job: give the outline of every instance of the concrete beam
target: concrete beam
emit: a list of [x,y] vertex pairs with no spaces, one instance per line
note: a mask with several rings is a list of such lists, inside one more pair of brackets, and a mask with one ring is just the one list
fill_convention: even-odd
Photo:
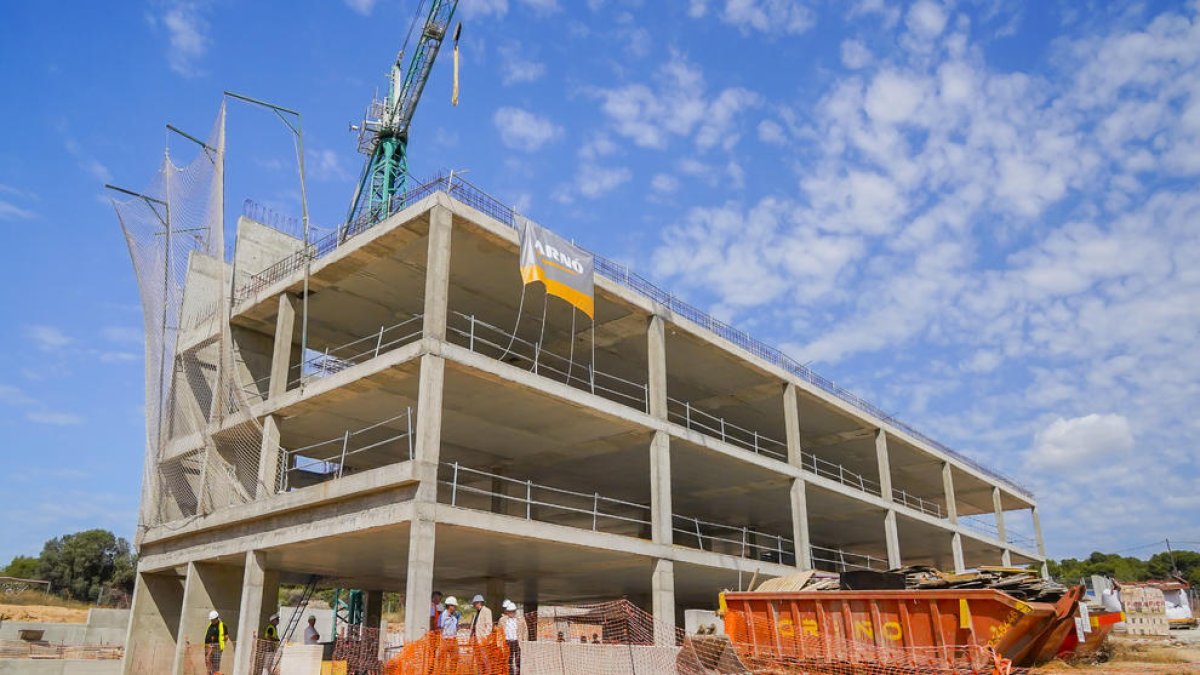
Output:
[[445,341],[448,315],[448,306],[450,271],[452,216],[451,210],[439,204],[430,209],[423,326],[424,337]]
[[423,502],[436,502],[437,474],[440,458],[445,370],[445,362],[441,357],[426,354],[421,357],[414,451],[414,473],[420,482],[416,500]]
[[802,452],[800,428],[798,395],[796,386],[792,383],[787,383],[784,388],[783,401],[786,439],[788,454],[788,463],[799,468],[802,464]]
[[806,484],[803,478],[792,479],[790,498],[793,522],[793,539],[795,547],[796,565],[801,569],[812,569],[812,558],[811,554],[807,503]]
[[1007,543],[1006,529],[1004,519],[1004,513],[1000,488],[997,486],[993,486],[992,491],[992,496],[998,534],[998,540],[1003,543]]
[[951,541],[954,569],[955,573],[961,573],[965,571],[965,562],[963,553],[961,536],[958,532],[952,533]]
[[1001,557],[1001,564],[1006,567],[1010,567],[1012,565],[1011,554],[1011,550],[1007,549],[1003,549]]
[[943,462],[942,467],[942,474],[944,494],[947,510],[947,518],[950,523],[956,525],[958,521],[957,503],[955,493],[952,471],[952,465],[948,462]]
[[667,402],[668,398],[667,385],[667,361],[665,341],[665,323],[661,316],[655,315],[650,318],[647,335],[649,415],[662,420],[667,419]]
[[125,675],[134,675],[144,673],[166,673],[172,670],[183,604],[184,590],[184,581],[173,574],[161,574],[140,572],[137,576],[121,672]]
[[892,502],[894,498],[887,442],[886,433],[883,429],[878,429],[875,434],[875,444],[882,498],[887,502]]
[[665,431],[654,432],[650,446],[651,516],[652,540],[656,543],[670,546],[673,542],[673,524],[670,445],[669,436]]
[[895,509],[889,509],[884,520],[884,526],[889,568],[894,569],[902,566],[902,562],[899,541],[896,514]]
[[1030,510],[1037,548],[1037,551],[1040,556],[1045,557],[1045,544],[1040,520],[1039,509],[1034,505]]
[[870,438],[879,432],[879,429],[875,427],[865,427],[858,429],[833,433],[810,438],[803,441],[804,447],[808,449],[817,449],[841,444],[852,440]]
[[676,620],[674,571],[673,562],[669,560],[656,560],[652,575],[652,609],[654,621],[655,643],[661,645],[674,645]]
[[406,643],[421,639],[429,629],[430,604],[433,588],[434,555],[436,528],[433,520],[424,518],[413,521],[410,531],[409,551],[405,595],[406,616],[404,638]]
[[[238,634],[240,601],[243,571],[240,567],[199,562],[188,562],[179,626],[179,633],[172,672],[176,675],[184,675],[191,672],[189,666],[189,648],[193,651],[202,650],[205,633],[210,622],[207,615],[215,609],[226,626],[227,639],[233,638]],[[222,660],[222,668],[228,668],[233,664]],[[230,646],[227,641],[226,654]]]
[[[258,492],[255,496],[259,498],[275,494],[278,490],[281,469],[280,464],[280,433],[277,421],[274,415],[268,415],[263,419],[258,472]],[[282,467],[284,471],[290,467]]]
[[[277,317],[268,388],[268,399],[274,399],[287,391],[291,367],[294,336],[296,325],[296,298],[288,293],[279,294]],[[300,354],[297,362],[304,357]]]
[[268,570],[266,564],[267,555],[265,551],[246,551],[236,638],[236,643],[241,648],[235,649],[233,675],[259,675],[252,672],[256,641],[260,634],[259,628],[265,626],[267,618],[278,609],[278,572]]

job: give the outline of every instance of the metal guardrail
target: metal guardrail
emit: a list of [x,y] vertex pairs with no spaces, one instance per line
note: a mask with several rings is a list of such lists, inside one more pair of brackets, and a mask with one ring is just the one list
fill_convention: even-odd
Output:
[[580,364],[546,349],[539,343],[516,337],[507,330],[477,319],[474,315],[453,312],[446,328],[451,340],[472,351],[514,365],[519,364],[531,372],[644,412],[648,412],[648,388],[646,384],[634,382],[593,368],[591,364]]
[[743,527],[711,522],[697,518],[674,514],[672,527],[675,543],[696,547],[701,550],[784,564],[794,564],[795,554],[794,543],[792,539]]
[[880,495],[882,489],[879,483],[853,471],[848,470],[842,465],[834,463],[806,452],[801,452],[801,468],[809,471],[819,476],[836,481],[845,485],[871,494]]
[[[597,273],[636,292],[749,353],[832,395],[878,421],[892,426],[986,475],[1005,484],[1016,493],[1032,498],[1032,492],[1012,479],[933,439],[851,391],[822,376],[775,348],[683,301],[631,270],[625,265],[595,254],[595,269]],[[443,191],[456,200],[510,227],[517,228],[517,211],[452,173],[448,176],[439,175],[393,198],[388,214],[392,214],[438,191]],[[314,242],[305,249],[286,257],[254,276],[235,293],[235,306],[304,266],[306,262],[327,254],[352,237],[371,228],[381,221],[369,220],[369,213]]]
[[863,554],[845,551],[841,549],[836,549],[811,545],[810,550],[813,563],[823,563],[833,566],[835,571],[839,572],[856,569],[864,570],[885,571],[891,568],[886,560],[874,557],[868,554]]
[[[346,473],[346,463],[349,458],[396,443],[407,452],[407,459],[411,461],[414,453],[413,440],[413,409],[410,405],[402,414],[353,431],[347,430],[342,435],[294,449],[279,448],[280,466],[277,491],[286,492],[292,487],[292,475],[302,471],[310,475],[316,474],[321,476],[320,481],[342,478]],[[403,431],[378,440],[362,440],[364,435],[393,423],[403,422]]]
[[1010,527],[1006,527],[1004,541],[1000,537],[999,529],[995,522],[995,516],[991,514],[977,514],[979,515],[958,516],[958,523],[991,539],[1024,548],[1029,551],[1037,551],[1037,543],[1035,539],[1014,531]]
[[893,488],[893,501],[906,506],[910,508],[938,518],[942,518],[946,517],[943,509],[941,505],[935,502],[907,493],[906,491]]
[[718,438],[724,442],[738,446],[756,453],[787,461],[787,447],[786,443],[726,421],[725,419],[699,409],[687,402],[668,397],[667,402],[667,413],[668,419],[690,429]]

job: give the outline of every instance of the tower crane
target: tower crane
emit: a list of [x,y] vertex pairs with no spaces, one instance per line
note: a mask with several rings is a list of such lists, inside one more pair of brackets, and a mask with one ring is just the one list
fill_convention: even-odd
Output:
[[[407,146],[411,121],[441,45],[447,33],[459,0],[421,0],[405,41],[391,69],[387,99],[375,98],[368,108],[361,124],[351,126],[352,130],[358,132],[358,150],[369,157],[364,167],[347,218],[347,223],[366,214],[373,221],[387,217],[391,197],[403,191],[407,173]],[[410,53],[408,49],[415,37],[416,41]],[[416,29],[423,16],[419,34]],[[423,11],[427,2],[428,12]]]

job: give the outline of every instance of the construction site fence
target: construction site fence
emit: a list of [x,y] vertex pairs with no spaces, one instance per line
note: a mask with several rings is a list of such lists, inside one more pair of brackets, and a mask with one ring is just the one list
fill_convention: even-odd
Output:
[[[680,299],[630,270],[626,265],[595,254],[595,272],[638,293],[747,352],[832,395],[872,417],[897,429],[952,457],[983,474],[1005,483],[1016,493],[1030,497],[1032,493],[1012,479],[935,440],[851,391],[820,375],[781,351],[718,319]],[[263,290],[334,250],[342,243],[382,221],[368,211],[332,232],[313,241],[296,253],[286,257],[251,277],[244,285],[235,291],[235,305],[254,297]],[[458,176],[451,174],[436,176],[394,196],[387,211],[389,216],[439,191],[514,229],[519,226],[517,211]]]

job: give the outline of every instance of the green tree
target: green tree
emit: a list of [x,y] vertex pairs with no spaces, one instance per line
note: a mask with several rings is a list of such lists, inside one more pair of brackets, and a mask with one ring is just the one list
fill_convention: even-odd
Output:
[[1179,550],[1172,553],[1163,552],[1155,554],[1148,562],[1150,573],[1154,578],[1169,578],[1172,574],[1172,560],[1180,575],[1194,585],[1200,585],[1200,552],[1185,550]]
[[63,595],[77,600],[96,601],[104,587],[115,588],[130,594],[133,589],[135,560],[127,541],[106,530],[94,529],[63,536],[47,541],[39,558],[38,577],[51,582],[53,588]]
[[18,555],[14,557],[7,567],[0,574],[0,576],[6,576],[27,579],[39,579],[39,562],[38,558]]

